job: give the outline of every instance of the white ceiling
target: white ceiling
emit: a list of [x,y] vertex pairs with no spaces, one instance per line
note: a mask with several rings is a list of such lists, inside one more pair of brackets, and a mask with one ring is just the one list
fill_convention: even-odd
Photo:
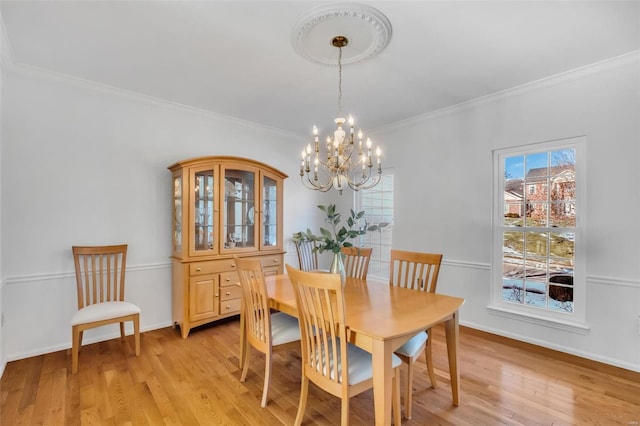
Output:
[[[2,1],[0,5],[14,66],[36,67],[95,82],[305,135],[313,124],[329,132],[337,109],[337,68],[315,64],[298,55],[292,45],[291,32],[300,17],[323,2],[265,1]],[[343,71],[343,109],[353,114],[360,126],[373,129],[634,51],[640,50],[640,2],[636,1],[392,1],[366,3],[386,14],[394,30],[387,48],[370,60],[346,66]]]

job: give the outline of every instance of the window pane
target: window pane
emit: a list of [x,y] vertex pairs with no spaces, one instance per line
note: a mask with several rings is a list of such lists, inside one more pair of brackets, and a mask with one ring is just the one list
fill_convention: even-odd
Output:
[[574,243],[575,233],[550,233],[550,255],[554,257],[569,259],[573,259],[574,255]]
[[547,250],[548,234],[546,233],[526,232],[526,250],[527,256],[542,256],[546,258],[547,254]]
[[541,179],[534,182],[527,181],[526,183],[527,189],[525,197],[528,202],[548,202],[548,182],[546,178],[545,179]]
[[529,154],[525,156],[526,174],[526,179],[534,179],[537,177],[544,177],[547,175],[548,163],[548,156],[547,152],[540,152],[542,153]]
[[524,258],[523,254],[524,242],[524,232],[520,231],[507,231],[503,233],[503,251],[505,259],[509,258],[513,258],[522,260]]
[[574,263],[574,259],[565,259],[555,258],[551,257],[550,260],[550,275],[559,274],[566,274],[573,275]]
[[524,288],[522,280],[512,279],[503,278],[502,296],[502,300],[509,302],[520,303],[524,303]]
[[524,303],[524,289],[523,278],[525,273],[524,260],[524,232],[518,231],[508,231],[503,233],[503,276],[502,299],[509,302],[520,303]]
[[505,180],[524,179],[524,156],[518,156],[514,157],[509,157],[505,159],[505,165],[504,176]]
[[548,203],[529,203],[529,201],[526,205],[526,210],[527,212],[525,220],[525,227],[540,227],[547,226]]
[[573,312],[573,287],[554,285],[549,285],[549,309],[559,311],[569,312]]
[[575,202],[559,202],[551,204],[550,221],[551,226],[560,227],[576,227]]
[[523,200],[524,182],[522,179],[509,179],[505,181],[504,194],[504,222],[505,226],[523,226],[522,219],[525,213]]
[[525,284],[525,303],[532,306],[541,307],[546,307],[546,282],[534,281],[527,280]]
[[551,152],[551,167],[553,168],[557,166],[568,165],[575,166],[575,157],[576,157],[574,148],[569,148],[567,149],[559,150]]

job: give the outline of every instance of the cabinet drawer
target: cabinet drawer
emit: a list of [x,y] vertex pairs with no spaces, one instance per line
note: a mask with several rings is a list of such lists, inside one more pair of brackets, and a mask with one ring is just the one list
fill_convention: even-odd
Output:
[[241,298],[241,288],[238,286],[232,285],[234,286],[220,287],[220,301],[224,301],[232,299],[236,299]]
[[263,270],[264,277],[273,276],[280,274],[280,268],[278,267],[270,267],[268,268],[264,268]]
[[225,272],[220,274],[220,286],[237,286],[239,282],[239,277],[237,272],[236,271],[232,271],[230,272]]
[[276,267],[281,266],[282,264],[282,256],[280,255],[274,255],[270,256],[265,256],[261,257],[261,260],[263,268]]
[[232,299],[220,302],[220,314],[225,314],[235,312],[239,312],[241,308],[241,299],[237,298],[239,299]]
[[189,265],[190,269],[190,275],[195,275],[216,273],[235,270],[235,263],[233,259],[223,259],[219,260],[192,263]]

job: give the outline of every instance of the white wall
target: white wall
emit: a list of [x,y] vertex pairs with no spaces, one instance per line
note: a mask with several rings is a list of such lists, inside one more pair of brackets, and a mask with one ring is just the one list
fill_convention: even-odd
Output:
[[[394,248],[445,253],[439,282],[439,292],[461,296],[467,299],[461,313],[461,323],[474,327],[631,369],[640,371],[640,339],[637,319],[640,314],[640,223],[637,218],[640,206],[640,53],[612,61],[402,123],[377,132],[376,140],[393,142],[392,149],[387,148],[387,164],[395,166],[395,224],[393,242]],[[587,321],[590,329],[587,336],[493,315],[488,310],[490,286],[492,194],[492,150],[570,137],[587,135],[587,226],[585,230],[587,253]]]
[[[264,161],[290,175],[285,184],[285,239],[298,230],[317,223],[317,193],[303,188],[297,175],[297,157],[302,141],[290,134],[136,96],[15,67],[4,76],[3,85],[1,181],[2,223],[2,310],[5,315],[3,360],[8,361],[70,347],[70,318],[77,309],[71,245],[128,242],[127,298],[142,307],[141,327],[142,331],[171,325],[170,257],[170,212],[171,176],[166,167],[179,160],[204,155],[236,155]],[[118,335],[115,326],[86,332],[86,343]],[[287,240],[285,261],[297,265],[295,250]]]
[[[460,319],[464,324],[640,371],[640,340],[636,318],[640,315],[640,225],[635,218],[640,207],[639,78],[638,54],[607,65],[561,77],[383,129],[375,135],[385,148],[385,165],[394,167],[396,206],[394,247],[412,250],[441,251],[445,256],[438,290],[466,298]],[[342,211],[351,206],[351,195],[320,194],[303,188],[297,179],[297,153],[302,142],[291,135],[196,111],[13,67],[2,75],[2,137],[0,164],[2,246],[0,301],[5,318],[0,353],[3,368],[6,361],[71,347],[69,320],[75,309],[75,288],[70,247],[74,244],[93,244],[126,241],[129,245],[128,297],[143,308],[142,330],[170,325],[170,175],[166,167],[179,159],[216,154],[244,156],[264,161],[290,175],[285,184],[285,238],[311,224],[316,229],[321,215],[315,205],[338,202]],[[588,162],[587,286],[589,334],[581,335],[494,316],[488,312],[490,276],[492,149],[586,134]],[[113,337],[118,331],[109,328],[86,334],[87,342]],[[286,261],[297,264],[293,247],[288,243]]]
[[[4,102],[3,97],[3,88],[5,77],[5,70],[10,54],[10,49],[1,12],[0,13],[0,191],[2,187],[2,173],[1,173],[3,137],[2,113],[4,110],[3,106]],[[5,281],[2,266],[2,248],[0,243],[0,377],[2,376],[6,363],[4,323],[3,298],[2,298]],[[2,198],[0,195],[0,242],[3,238],[2,217]]]
[[[0,243],[0,378],[2,375],[6,366],[4,336],[4,315],[2,299],[4,284],[2,269],[2,248]],[[6,41],[4,30],[4,26],[0,24],[0,190],[2,186],[1,170],[2,156],[2,106],[2,87],[4,79],[4,60],[3,60]],[[2,239],[2,198],[0,195],[0,242]],[[3,21],[0,13],[0,23]]]

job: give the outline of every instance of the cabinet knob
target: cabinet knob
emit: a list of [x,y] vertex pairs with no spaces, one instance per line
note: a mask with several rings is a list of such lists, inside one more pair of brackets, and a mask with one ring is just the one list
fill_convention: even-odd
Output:
[[234,268],[237,266],[234,264],[232,264],[231,267]]
[[228,283],[230,280],[230,278],[227,277],[226,280]]
[[231,295],[231,293],[232,292],[228,291],[226,293],[227,296]]
[[219,297],[219,294],[216,293],[214,296],[215,297]]
[[199,268],[198,266],[196,269],[197,272],[200,272],[201,270],[200,266]]
[[278,261],[278,259],[272,259],[274,260],[272,261],[277,263]]

